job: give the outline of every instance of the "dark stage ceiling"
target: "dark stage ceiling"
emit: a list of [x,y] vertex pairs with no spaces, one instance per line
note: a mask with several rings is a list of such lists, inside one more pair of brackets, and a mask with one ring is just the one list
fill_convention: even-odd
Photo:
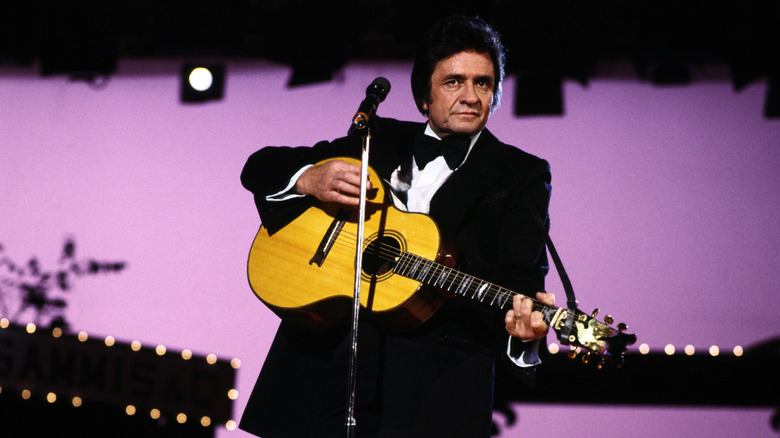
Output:
[[736,83],[777,74],[780,51],[780,1],[734,0],[723,2],[679,0],[651,1],[513,1],[509,0],[459,1],[397,1],[375,0],[356,1],[248,0],[31,0],[10,2],[0,13],[0,62],[17,64],[39,61],[49,72],[110,69],[116,58],[216,57],[225,58],[262,58],[292,65],[302,82],[323,80],[350,60],[395,60],[412,58],[422,32],[440,17],[453,13],[477,14],[493,23],[502,34],[509,53],[508,74],[531,71],[586,81],[598,63],[612,61],[632,61],[640,74],[682,74],[681,65],[727,64],[737,72]]

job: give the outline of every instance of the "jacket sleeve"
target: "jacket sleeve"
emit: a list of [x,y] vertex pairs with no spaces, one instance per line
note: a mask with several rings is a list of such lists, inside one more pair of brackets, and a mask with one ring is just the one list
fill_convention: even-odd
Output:
[[[496,168],[502,175],[485,194],[475,207],[468,223],[468,229],[461,235],[459,249],[464,255],[465,269],[477,277],[484,278],[507,289],[533,297],[537,291],[544,291],[546,274],[549,269],[545,244],[545,235],[548,224],[548,207],[551,190],[551,175],[549,165],[546,161],[515,149],[508,151],[502,166]],[[493,337],[497,341],[496,352],[512,373],[530,385],[533,381],[534,367],[521,367],[508,358],[507,351],[508,342],[512,341],[514,351],[538,345],[539,357],[544,361],[547,354],[546,344],[542,339],[538,344],[514,342],[505,331],[503,318],[506,311],[482,306],[482,310],[474,308],[474,314],[484,314],[485,325],[492,327]]]
[[313,198],[309,196],[295,198],[283,201],[268,201],[268,197],[284,189],[288,184],[292,176],[304,166],[316,163],[326,159],[341,156],[354,156],[354,140],[349,138],[341,138],[332,142],[322,141],[310,147],[267,146],[250,155],[241,173],[241,182],[244,188],[252,192],[261,221],[270,233],[274,233],[296,218],[304,211],[313,204]]
[[[505,276],[505,284],[512,284],[516,291],[533,296],[538,291],[544,291],[545,277],[549,269],[545,243],[545,235],[549,229],[549,218],[548,209],[551,190],[551,174],[549,165],[545,160],[534,159],[531,166],[524,169],[521,177],[515,178],[517,193],[511,212],[503,222],[502,228],[506,228],[506,232],[523,238],[512,242],[513,248],[504,247],[499,253],[507,257],[515,260],[516,266],[502,266],[512,272],[505,271],[501,276]],[[515,353],[532,348],[536,350],[537,356],[543,362],[549,357],[545,339],[540,339],[527,343],[508,336],[510,345]],[[510,373],[532,388],[535,386],[535,367],[521,367],[511,360],[508,355],[504,355],[504,361],[508,366]]]

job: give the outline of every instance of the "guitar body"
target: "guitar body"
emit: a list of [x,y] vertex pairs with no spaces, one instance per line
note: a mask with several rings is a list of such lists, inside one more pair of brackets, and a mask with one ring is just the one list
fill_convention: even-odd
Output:
[[[255,294],[280,317],[302,327],[315,330],[328,328],[350,321],[355,285],[356,240],[358,231],[357,210],[333,204],[320,203],[307,210],[291,223],[272,235],[262,226],[252,244],[248,261],[248,276],[250,285]],[[382,187],[381,181],[373,170],[369,168],[369,178],[374,188],[368,196],[364,229],[364,250],[360,284],[360,302],[363,313],[389,328],[400,330],[413,327],[429,318],[438,308],[446,297],[438,291],[428,287],[422,287],[420,282],[393,273],[393,255],[402,252],[409,252],[450,265],[455,264],[449,255],[443,253],[439,231],[433,220],[426,215],[399,211],[389,202]],[[345,161],[360,162],[352,159],[338,158]],[[384,257],[374,257],[378,250]]]

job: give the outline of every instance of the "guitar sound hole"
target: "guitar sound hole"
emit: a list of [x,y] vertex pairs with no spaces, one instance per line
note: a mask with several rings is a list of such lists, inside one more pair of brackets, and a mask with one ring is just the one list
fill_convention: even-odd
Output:
[[364,274],[374,277],[379,277],[387,273],[393,269],[396,263],[396,259],[400,256],[401,251],[399,241],[389,236],[385,236],[370,242],[364,250],[362,268]]

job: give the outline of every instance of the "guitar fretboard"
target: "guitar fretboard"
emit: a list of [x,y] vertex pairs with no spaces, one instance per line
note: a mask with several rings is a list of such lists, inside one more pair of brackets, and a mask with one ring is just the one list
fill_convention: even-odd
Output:
[[[441,289],[503,309],[512,305],[514,296],[518,293],[459,271],[441,264],[404,251],[394,259],[396,263],[392,270],[396,274],[418,281],[423,284]],[[614,356],[622,359],[627,344],[635,343],[636,335],[624,335],[621,330],[616,330],[578,311],[572,314],[574,324],[566,344],[582,347],[603,357]],[[546,323],[559,334],[569,313],[567,310],[551,305],[546,305],[532,298],[533,309],[541,312]]]
[[404,252],[399,258],[393,270],[397,274],[415,280],[427,285],[435,287],[503,309],[508,305],[511,306],[513,297],[517,293],[494,284],[463,273],[454,269],[410,253]]

